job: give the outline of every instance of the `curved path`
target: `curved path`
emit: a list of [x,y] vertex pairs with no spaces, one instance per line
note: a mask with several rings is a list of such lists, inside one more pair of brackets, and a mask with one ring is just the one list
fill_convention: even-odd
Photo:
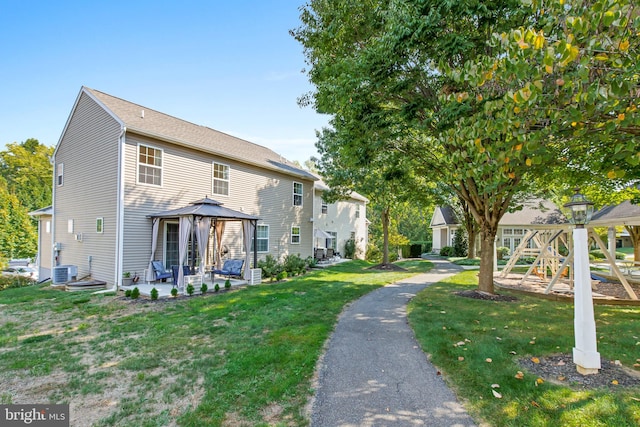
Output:
[[457,266],[445,261],[431,260],[436,266],[430,271],[373,291],[351,304],[342,314],[330,339],[319,370],[317,391],[312,406],[311,427],[473,426],[474,423],[421,350],[406,319],[406,303],[427,286],[463,270]]

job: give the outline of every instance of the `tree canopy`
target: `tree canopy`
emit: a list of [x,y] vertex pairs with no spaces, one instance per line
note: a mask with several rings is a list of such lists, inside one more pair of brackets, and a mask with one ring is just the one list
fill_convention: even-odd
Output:
[[372,158],[381,151],[398,153],[416,160],[414,173],[446,183],[464,201],[481,229],[481,262],[479,289],[493,293],[493,243],[499,220],[508,209],[514,196],[559,174],[581,176],[606,171],[608,178],[623,181],[637,175],[640,152],[636,138],[640,119],[637,113],[640,21],[633,0],[568,1],[470,1],[458,2],[397,0],[354,2],[346,0],[312,0],[302,11],[302,26],[292,33],[305,46],[310,78],[317,90],[303,99],[322,112],[334,115],[331,124],[344,135],[342,152],[354,153],[360,159]]

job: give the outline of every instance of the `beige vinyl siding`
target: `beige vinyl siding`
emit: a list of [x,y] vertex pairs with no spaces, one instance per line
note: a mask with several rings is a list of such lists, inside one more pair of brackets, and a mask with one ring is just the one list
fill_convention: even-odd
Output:
[[[117,209],[118,145],[120,126],[118,122],[100,107],[87,94],[82,94],[57,149],[55,158],[56,164],[64,163],[64,182],[62,186],[55,186],[54,217],[54,241],[62,244],[58,263],[78,266],[78,278],[90,276],[95,279],[103,280],[112,285],[115,280],[115,250]],[[104,217],[104,232],[100,234],[95,232],[95,221],[97,217]],[[74,234],[68,233],[67,225],[69,220],[74,220]],[[82,241],[76,241],[74,237],[75,233],[82,233]],[[89,257],[91,257],[91,270],[89,266]]]
[[[312,207],[313,181],[302,180],[272,171],[141,136],[128,133],[125,146],[125,170],[124,259],[125,271],[142,273],[149,263],[150,255],[152,221],[146,216],[162,211],[181,207],[207,196],[219,201],[226,207],[260,217],[259,223],[269,225],[270,254],[280,257],[293,252],[304,257],[311,255],[312,242],[307,241],[312,231]],[[162,169],[162,187],[137,184],[137,157],[138,143],[163,150]],[[243,257],[241,222],[227,222],[223,243],[230,248],[229,258]],[[229,165],[229,196],[218,195],[212,196],[212,161]],[[292,190],[294,181],[303,183],[304,198],[302,207],[292,206]],[[297,245],[290,245],[290,232],[292,224],[301,226],[302,243]],[[164,259],[164,243],[160,235],[155,259]],[[163,224],[159,230],[165,230]]]

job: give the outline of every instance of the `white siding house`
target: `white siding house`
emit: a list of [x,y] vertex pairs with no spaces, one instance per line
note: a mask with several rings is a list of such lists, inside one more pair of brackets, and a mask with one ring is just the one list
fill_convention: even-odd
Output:
[[[522,204],[520,209],[504,214],[499,223],[496,238],[496,245],[509,248],[509,254],[517,248],[526,232],[533,229],[546,229],[556,225],[566,223],[566,219],[556,205],[551,201],[539,199],[532,199]],[[436,207],[430,226],[433,232],[433,252],[437,253],[445,246],[452,246],[455,233],[461,226],[452,208],[446,205],[445,207]]]
[[[49,251],[51,267],[58,265],[75,265],[78,270],[77,279],[88,278],[104,281],[111,286],[120,282],[123,272],[142,274],[149,264],[152,238],[152,216],[159,212],[179,208],[204,197],[214,199],[230,209],[260,218],[257,224],[257,251],[260,258],[270,254],[278,258],[291,253],[306,257],[313,256],[315,221],[320,211],[314,186],[317,178],[269,149],[206,127],[193,124],[87,87],[82,87],[54,152],[54,178],[50,244],[41,245],[41,253]],[[338,233],[338,246],[354,231],[357,238],[367,240],[364,228],[366,199],[360,198],[350,204],[358,206],[360,216],[339,204],[335,208],[335,217],[325,217],[328,227]],[[177,263],[177,222],[162,218],[155,258],[163,261],[166,266]],[[231,258],[243,258],[241,223],[229,223],[224,232],[224,242]]]
[[349,198],[332,203],[326,203],[322,197],[324,192],[330,189],[323,181],[319,180],[314,183],[314,214],[313,219],[314,229],[326,233],[332,237],[326,237],[319,233],[314,233],[315,239],[315,247],[326,248],[331,248],[336,252],[345,255],[345,245],[349,239],[353,239],[355,243],[355,250],[354,259],[364,259],[368,241],[368,222],[366,215],[367,198],[355,192],[350,193]]

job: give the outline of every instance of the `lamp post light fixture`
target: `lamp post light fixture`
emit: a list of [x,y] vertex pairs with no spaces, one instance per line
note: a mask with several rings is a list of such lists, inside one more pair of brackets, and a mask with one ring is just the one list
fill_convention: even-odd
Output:
[[595,321],[592,296],[588,249],[588,233],[585,226],[590,221],[593,211],[593,203],[589,201],[576,189],[569,203],[565,204],[564,207],[570,209],[570,221],[576,226],[573,231],[574,271],[574,324],[575,346],[573,350],[573,360],[579,373],[585,375],[598,373],[601,366],[600,355],[597,350]]

